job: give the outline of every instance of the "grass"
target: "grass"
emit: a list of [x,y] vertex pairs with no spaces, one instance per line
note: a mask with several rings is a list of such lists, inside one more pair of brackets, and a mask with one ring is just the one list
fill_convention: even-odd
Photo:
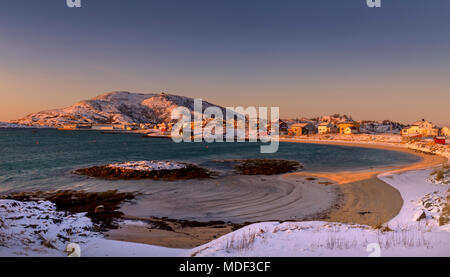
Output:
[[445,181],[446,177],[450,174],[450,165],[448,164],[444,164],[441,169],[436,169],[429,175],[435,178],[433,179],[437,182],[442,183],[446,183]]
[[241,238],[237,241],[234,235],[230,238],[228,238],[226,244],[225,249],[227,252],[233,250],[243,251],[246,250],[250,249],[253,244],[254,243],[257,236],[259,234],[263,233],[263,229],[258,232],[249,230],[240,237]]
[[450,188],[447,192],[446,202],[443,208],[442,209],[441,214],[439,218],[439,225],[442,226],[447,224],[450,223]]

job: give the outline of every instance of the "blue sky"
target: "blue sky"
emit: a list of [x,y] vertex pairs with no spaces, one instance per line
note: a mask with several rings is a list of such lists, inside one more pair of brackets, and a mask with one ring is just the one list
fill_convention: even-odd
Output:
[[383,0],[381,9],[369,9],[363,0],[283,0],[277,1],[255,0],[186,0],[182,1],[122,0],[82,0],[82,9],[68,9],[64,0],[1,0],[0,22],[0,120],[9,120],[43,109],[62,107],[107,91],[126,90],[137,92],[157,92],[164,90],[176,94],[202,98],[221,105],[264,106],[279,106],[283,116],[313,116],[335,113],[348,113],[359,119],[390,119],[408,122],[424,117],[439,124],[450,124],[450,28],[450,0]]

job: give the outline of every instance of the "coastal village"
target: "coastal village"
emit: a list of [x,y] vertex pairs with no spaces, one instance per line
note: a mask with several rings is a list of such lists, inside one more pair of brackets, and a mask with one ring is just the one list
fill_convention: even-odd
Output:
[[[402,141],[423,140],[445,145],[450,143],[450,126],[439,127],[431,122],[424,119],[419,120],[409,125],[406,125],[388,120],[380,120],[376,121],[370,120],[353,120],[351,116],[337,114],[311,119],[304,118],[298,119],[285,119],[279,121],[279,133],[281,137],[306,138],[334,137],[338,135],[341,140],[347,137],[357,137],[363,135],[390,135],[393,137],[401,138]],[[98,124],[81,123],[64,125],[58,128],[60,130],[84,130],[101,131],[107,133],[141,133],[150,137],[169,137],[175,123],[141,123],[119,124]],[[225,121],[212,124],[219,127],[222,122],[225,134],[227,125],[236,129],[245,125],[237,120]],[[206,128],[214,119],[202,120],[201,127]],[[266,123],[266,129],[270,132],[272,123]],[[192,122],[188,128],[193,130],[195,126]]]

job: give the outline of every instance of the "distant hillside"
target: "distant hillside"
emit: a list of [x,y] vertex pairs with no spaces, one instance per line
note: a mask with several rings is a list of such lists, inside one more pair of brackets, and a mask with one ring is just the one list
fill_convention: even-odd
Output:
[[[23,118],[11,122],[31,126],[44,126],[57,127],[65,124],[82,123],[107,124],[142,123],[167,123],[171,121],[171,113],[174,108],[181,106],[187,107],[192,113],[194,109],[194,99],[187,97],[167,94],[163,93],[159,94],[144,94],[121,91],[122,92],[112,92],[100,95],[89,100],[84,100],[66,108],[43,111],[31,114]],[[225,117],[225,108],[203,101],[203,109],[213,106],[218,107],[223,111]]]

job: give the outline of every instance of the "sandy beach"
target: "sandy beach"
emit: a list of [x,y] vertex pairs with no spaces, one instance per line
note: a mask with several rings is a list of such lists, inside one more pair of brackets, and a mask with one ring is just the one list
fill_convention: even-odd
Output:
[[[280,221],[298,221],[317,220],[378,226],[390,220],[398,214],[403,204],[403,200],[398,190],[377,178],[379,174],[389,172],[398,173],[411,170],[433,167],[445,163],[447,159],[437,155],[431,155],[393,145],[356,143],[288,140],[282,140],[287,142],[332,144],[373,148],[405,152],[419,156],[421,161],[405,166],[394,166],[361,171],[323,172],[298,172],[276,176],[232,176],[217,180],[197,182],[193,191],[182,194],[175,187],[164,195],[149,193],[133,204],[124,206],[122,210],[129,218],[146,220],[155,215],[171,227],[172,231],[150,228],[146,224],[123,225],[119,229],[110,231],[107,235],[109,239],[136,242],[178,248],[191,248],[205,243],[232,231],[235,227],[230,222],[244,225],[255,222]],[[165,220],[165,218],[173,218],[189,220],[193,218],[203,221],[223,221],[225,224],[211,224],[207,226],[186,226]],[[181,201],[182,196],[190,201]],[[228,186],[221,186],[225,181]],[[156,187],[155,192],[160,190]]]
[[398,214],[403,204],[403,200],[399,192],[391,186],[382,181],[376,177],[380,174],[388,172],[393,173],[399,173],[414,170],[428,168],[438,166],[447,162],[447,158],[437,155],[432,155],[409,149],[398,145],[377,144],[344,142],[337,142],[310,140],[296,140],[282,139],[286,142],[305,143],[330,144],[347,146],[364,147],[404,152],[416,155],[422,159],[418,162],[404,166],[394,166],[382,168],[378,168],[374,170],[333,172],[296,172],[289,175],[298,176],[314,176],[324,178],[339,184],[339,188],[343,194],[343,201],[339,207],[330,211],[328,221],[336,222],[362,224],[373,226],[377,226],[390,220]]
[[[313,178],[297,176],[274,175],[272,176],[230,176],[209,180],[192,180],[184,181],[181,185],[162,183],[153,183],[146,194],[137,197],[135,202],[123,205],[121,211],[125,214],[126,218],[143,224],[122,224],[118,230],[110,230],[107,234],[110,239],[145,243],[169,247],[190,248],[206,243],[235,229],[252,223],[277,220],[288,221],[300,221],[325,219],[330,211],[336,208],[343,198],[337,185],[323,178]],[[169,226],[172,230],[154,225],[160,222]],[[187,221],[181,223],[173,219]],[[198,222],[205,223],[199,226]],[[223,222],[220,225],[214,222]]]

